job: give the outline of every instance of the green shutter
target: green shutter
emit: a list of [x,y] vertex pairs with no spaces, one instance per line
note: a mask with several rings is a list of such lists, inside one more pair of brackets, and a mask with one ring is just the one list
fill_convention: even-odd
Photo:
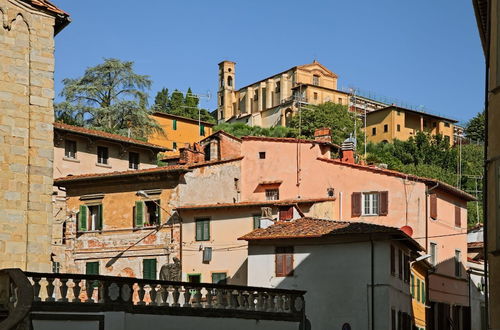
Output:
[[203,226],[203,222],[201,220],[197,220],[196,223],[196,241],[200,241],[202,240]]
[[425,282],[423,281],[421,286],[422,290],[421,291],[422,303],[426,303],[426,297]]
[[89,275],[99,275],[99,262],[87,262],[86,265],[86,274]]
[[411,294],[414,299],[415,297],[415,278],[413,274],[411,276]]
[[200,136],[204,136],[205,134],[205,127],[202,123],[200,126]]
[[417,278],[417,301],[419,301],[420,303],[421,299],[421,292],[420,279]]
[[173,130],[177,130],[177,121],[175,118],[173,121]]
[[227,280],[227,274],[225,273],[212,273],[212,283],[217,284],[226,284]]
[[142,227],[144,222],[144,202],[142,201],[136,201],[135,204],[134,224],[135,227]]
[[96,230],[102,230],[103,226],[103,205],[101,204],[99,205],[98,206],[98,217],[97,221],[98,221]]
[[261,228],[260,227],[260,220],[261,216],[259,215],[254,215],[253,218],[253,229]]
[[146,279],[156,280],[157,270],[157,260],[155,259],[143,259],[143,278]]
[[207,220],[204,220],[203,236],[203,240],[209,240],[210,238],[209,219],[205,219]]
[[87,229],[87,217],[88,211],[87,206],[83,205],[80,205],[79,210],[79,215],[78,220],[79,224],[78,229],[79,227],[79,231],[86,231]]
[[199,219],[197,220],[196,221],[196,240],[199,241],[206,241],[210,239],[209,219]]

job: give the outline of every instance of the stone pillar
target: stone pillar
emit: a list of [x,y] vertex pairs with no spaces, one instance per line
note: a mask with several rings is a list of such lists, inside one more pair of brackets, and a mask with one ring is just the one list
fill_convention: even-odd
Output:
[[245,103],[246,113],[251,113],[252,111],[251,104],[253,100],[252,98],[253,96],[253,91],[251,87],[248,87],[246,90],[245,99]]
[[267,80],[266,85],[266,103],[265,107],[266,109],[274,107],[273,106],[273,99],[272,95],[273,84],[273,80]]
[[287,90],[291,87],[288,86],[288,82],[287,78],[285,74],[282,74],[280,78],[280,86],[281,90],[280,97],[280,102],[281,104],[281,100],[286,99],[290,94],[291,96],[291,91]]

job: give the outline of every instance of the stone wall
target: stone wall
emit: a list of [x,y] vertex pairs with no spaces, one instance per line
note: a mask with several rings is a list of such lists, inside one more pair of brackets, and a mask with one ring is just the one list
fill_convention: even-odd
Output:
[[53,133],[52,129],[54,88],[53,83],[54,59],[54,17],[36,10],[21,1],[0,0],[0,48],[0,149],[0,237],[0,268],[16,267],[33,271],[50,271],[50,255],[52,210],[51,195],[52,191]]

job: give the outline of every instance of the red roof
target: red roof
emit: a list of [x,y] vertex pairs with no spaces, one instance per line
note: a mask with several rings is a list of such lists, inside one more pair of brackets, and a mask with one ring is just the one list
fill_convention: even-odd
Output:
[[330,142],[320,141],[308,139],[288,138],[289,137],[275,137],[255,136],[245,136],[241,139],[248,141],[259,141],[274,142],[295,143],[307,143],[331,146],[337,148],[341,148],[339,146],[335,144]]
[[241,141],[241,139],[233,135],[228,133],[223,130],[219,130],[212,133],[212,134],[206,137],[199,141],[200,144],[201,142],[211,138],[217,135],[224,135],[228,137],[237,141]]
[[484,248],[484,242],[468,242],[468,247],[469,249],[478,248]]
[[213,127],[215,124],[205,121],[201,120],[199,121],[196,119],[175,115],[163,112],[156,111],[154,112],[153,112],[152,116],[156,116],[173,119],[177,119],[183,121],[185,121],[197,124],[200,123],[208,127]]
[[396,234],[408,239],[418,246],[418,244],[398,228],[379,225],[361,222],[350,222],[329,220],[304,217],[293,221],[280,221],[267,228],[259,228],[237,239],[250,241],[259,240],[286,239],[311,238],[329,237],[335,235],[352,234],[372,234],[379,233]]
[[216,165],[230,162],[242,160],[245,157],[241,156],[240,157],[225,159],[218,160],[206,161],[201,162],[192,164],[188,164],[189,168],[196,168],[206,166]]
[[198,210],[203,209],[226,208],[233,208],[248,207],[259,206],[272,205],[270,206],[279,205],[285,205],[304,204],[322,202],[330,201],[334,201],[336,198],[318,198],[314,199],[296,199],[284,200],[262,201],[251,201],[231,203],[204,204],[196,205],[185,205],[175,208],[178,210]]
[[158,167],[147,169],[137,170],[119,171],[103,173],[96,173],[88,174],[72,175],[64,177],[54,179],[54,185],[59,186],[64,186],[64,184],[69,183],[96,180],[106,178],[124,177],[129,176],[134,176],[146,174],[159,174],[173,172],[186,172],[190,170],[187,167],[182,165],[173,165],[169,166]]
[[91,129],[83,127],[65,124],[66,123],[55,122],[53,125],[56,130],[60,130],[89,136],[97,137],[108,140],[123,142],[143,147],[146,147],[150,149],[154,149],[158,151],[164,151],[168,150],[167,148],[157,145],[135,139],[130,138],[126,137],[116,134],[108,133],[103,131]]
[[56,16],[55,25],[54,35],[56,34],[66,26],[70,23],[69,14],[63,10],[59,8],[47,0],[24,0],[33,6],[40,9],[50,13]]
[[418,181],[427,184],[434,185],[439,184],[437,189],[441,189],[453,194],[467,201],[474,201],[477,199],[475,197],[461,190],[441,181],[431,178],[421,177],[392,170],[379,168],[377,167],[343,162],[339,160],[335,159],[330,159],[319,157],[317,159],[325,162],[355,168],[381,174],[398,177],[414,181]]

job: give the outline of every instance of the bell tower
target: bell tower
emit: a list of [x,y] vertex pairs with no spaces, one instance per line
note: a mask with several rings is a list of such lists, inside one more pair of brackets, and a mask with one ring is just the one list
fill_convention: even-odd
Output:
[[223,61],[218,64],[219,66],[219,79],[217,116],[218,122],[223,122],[228,119],[235,115],[235,109],[233,109],[233,102],[235,86],[235,62],[229,61]]

